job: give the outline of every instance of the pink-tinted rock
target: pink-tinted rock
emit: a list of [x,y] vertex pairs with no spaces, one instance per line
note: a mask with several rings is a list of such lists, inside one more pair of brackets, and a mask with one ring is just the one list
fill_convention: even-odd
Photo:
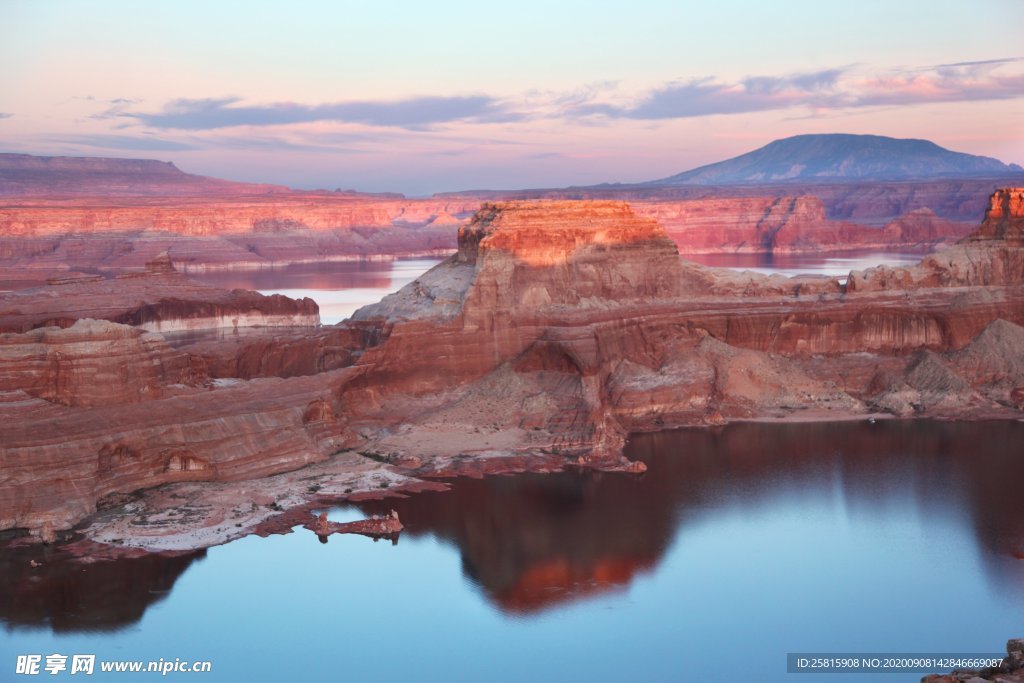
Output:
[[224,290],[195,282],[176,272],[168,256],[164,253],[146,264],[145,268],[109,279],[97,277],[57,280],[46,286],[0,294],[0,332],[22,332],[41,327],[67,327],[82,319],[97,319],[130,325],[152,332],[192,331],[212,328],[279,327],[316,327],[319,323],[318,305],[311,299],[294,300],[280,295],[267,296],[247,290]]
[[[488,204],[459,233],[459,251],[442,264],[338,328],[297,330],[162,345],[158,336],[108,322],[19,333],[4,341],[21,354],[0,392],[0,528],[26,527],[38,535],[68,527],[91,513],[102,496],[177,481],[245,479],[295,469],[348,447],[419,473],[495,471],[510,453],[525,467],[555,469],[575,463],[602,469],[642,469],[620,458],[627,432],[755,418],[825,419],[883,410],[949,417],[1020,417],[1011,393],[1021,385],[1024,286],[1011,270],[979,267],[967,278],[942,279],[927,260],[906,279],[886,277],[892,288],[867,289],[752,275],[726,275],[681,262],[664,229],[623,202],[548,201]],[[112,311],[139,310],[116,296],[137,287],[191,287],[159,262],[139,277],[85,282],[81,287],[98,294],[79,304]],[[954,246],[1005,264],[1014,263],[1013,211],[1000,198],[982,229],[994,234]],[[167,310],[221,310],[244,295],[195,291]],[[47,308],[39,291],[24,300],[37,303],[23,318],[37,321]],[[73,362],[37,372],[62,347]],[[89,373],[106,378],[111,390],[88,386]]]

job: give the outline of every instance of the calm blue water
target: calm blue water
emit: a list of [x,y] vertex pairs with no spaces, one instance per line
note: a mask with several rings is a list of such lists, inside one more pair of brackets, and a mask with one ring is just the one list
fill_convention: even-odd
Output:
[[378,262],[362,261],[297,264],[282,267],[253,270],[212,271],[188,274],[193,278],[211,285],[231,289],[238,288],[255,290],[265,294],[279,294],[298,299],[309,297],[318,302],[322,324],[336,324],[363,306],[374,303],[411,282],[442,260],[436,259],[405,259]]
[[[214,672],[167,677],[214,681],[605,681],[749,680],[764,681],[918,680],[921,675],[786,675],[785,656],[789,651],[886,652],[999,652],[1009,637],[1024,635],[1024,558],[1024,471],[1024,423],[891,422],[874,424],[734,425],[718,430],[687,430],[636,437],[630,454],[649,463],[646,475],[575,473],[456,480],[451,490],[363,506],[361,513],[397,508],[407,528],[396,544],[354,536],[332,536],[325,545],[307,530],[264,539],[252,537],[183,558],[150,557],[84,565],[63,560],[57,552],[0,551],[0,680],[15,680],[15,654],[94,653],[101,659],[210,659]],[[43,560],[43,568],[28,568],[30,558]]]

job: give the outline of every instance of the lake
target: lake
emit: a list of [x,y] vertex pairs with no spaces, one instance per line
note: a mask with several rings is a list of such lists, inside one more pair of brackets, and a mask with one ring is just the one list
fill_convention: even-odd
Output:
[[266,294],[280,294],[293,298],[310,297],[319,303],[322,324],[334,324],[348,317],[358,308],[378,301],[386,295],[399,289],[418,277],[438,263],[441,259],[402,259],[390,261],[360,261],[309,263],[254,270],[232,270],[189,273],[189,277],[211,285],[231,289],[238,288],[254,290]]
[[902,251],[882,252],[874,250],[855,250],[846,252],[820,253],[774,254],[683,254],[684,258],[707,266],[728,268],[735,270],[748,270],[764,274],[780,274],[788,276],[825,275],[845,280],[851,270],[861,270],[880,265],[905,267],[917,264],[928,251]]
[[[449,490],[334,509],[332,520],[396,509],[406,527],[395,544],[356,536],[331,536],[325,545],[309,531],[239,541],[179,557],[150,556],[85,564],[68,561],[56,549],[0,549],[0,622],[4,624],[2,666],[11,672],[16,654],[96,654],[99,660],[210,660],[214,669],[197,681],[566,681],[788,680],[786,652],[999,653],[1008,637],[1024,635],[1024,460],[1024,423],[945,423],[919,420],[802,424],[744,424],[634,436],[627,453],[649,465],[646,474],[573,472],[453,480]],[[799,681],[917,681],[921,675],[805,675]]]
[[[281,294],[294,298],[310,297],[319,303],[322,324],[334,324],[349,316],[360,307],[373,303],[415,279],[438,263],[439,259],[411,259],[407,260],[338,262],[303,264],[256,270],[233,270],[190,273],[190,277],[218,287],[251,289],[266,294]],[[819,274],[845,279],[849,272],[877,265],[905,266],[915,264],[921,259],[922,253],[857,251],[834,254],[715,254],[683,255],[688,259],[705,265],[758,272],[763,274],[778,273],[789,276]]]

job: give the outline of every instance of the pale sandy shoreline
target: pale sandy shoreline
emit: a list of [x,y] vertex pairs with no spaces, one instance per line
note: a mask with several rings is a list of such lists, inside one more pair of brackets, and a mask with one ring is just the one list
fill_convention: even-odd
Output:
[[[83,522],[73,531],[78,542],[93,546],[74,553],[87,562],[90,555],[133,554],[140,552],[175,553],[194,551],[220,545],[255,534],[286,533],[305,522],[322,509],[363,500],[412,495],[419,491],[444,489],[448,486],[437,479],[528,472],[555,472],[578,466],[607,469],[607,461],[588,463],[539,451],[536,445],[523,447],[500,438],[500,434],[463,433],[463,439],[449,439],[451,432],[443,439],[456,455],[442,456],[436,454],[440,439],[421,443],[423,466],[416,468],[417,475],[402,467],[382,463],[352,451],[341,453],[323,462],[260,479],[232,482],[182,482],[124,495]],[[816,410],[729,420],[718,425],[679,425],[669,429],[713,429],[741,423],[784,424],[814,424],[918,420],[976,422],[994,419],[1024,421],[1019,411],[963,416],[901,417],[885,413],[839,414]],[[499,442],[479,450],[458,446],[483,445],[484,438]],[[621,471],[618,476],[639,476]]]

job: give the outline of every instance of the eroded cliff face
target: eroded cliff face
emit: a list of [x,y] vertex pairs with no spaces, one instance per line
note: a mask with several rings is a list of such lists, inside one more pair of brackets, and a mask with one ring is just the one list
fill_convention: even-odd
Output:
[[[1000,317],[1015,327],[1024,320],[1019,282],[994,279],[991,285],[968,290],[951,288],[942,282],[917,283],[897,294],[863,293],[823,279],[779,280],[748,273],[725,275],[676,261],[657,225],[637,216],[624,203],[556,202],[494,204],[484,208],[460,234],[460,252],[397,294],[359,312],[353,324],[382,330],[387,339],[361,357],[366,370],[347,390],[364,398],[357,402],[387,413],[392,390],[404,395],[403,410],[423,410],[424,428],[441,433],[460,421],[469,430],[474,419],[549,436],[553,449],[592,458],[616,453],[627,431],[801,412],[819,417],[862,414],[876,407],[875,395],[892,389],[876,378],[882,372],[897,377],[913,372],[914,354],[924,350],[945,354],[964,347]],[[998,411],[1009,400],[1001,391],[931,408],[955,413],[958,407]],[[432,396],[462,384],[440,412],[426,408],[432,399],[409,403],[409,396]],[[399,452],[413,440],[386,434],[380,448]],[[990,245],[994,253],[1012,250],[1014,245],[997,240]],[[604,267],[595,268],[595,253]]]
[[711,198],[682,201],[635,201],[633,205],[638,214],[654,218],[663,226],[682,252],[694,254],[715,253],[796,253],[866,249],[916,248],[926,250],[937,245],[952,243],[970,232],[975,224],[937,216],[930,208],[919,208],[900,214],[877,226],[829,216],[824,200],[812,194],[774,196]]
[[218,328],[275,327],[316,327],[319,323],[319,306],[311,299],[293,300],[280,295],[266,295],[239,289],[229,291],[204,285],[188,279],[176,271],[165,251],[141,269],[108,279],[101,276],[92,276],[51,279],[48,285],[0,294],[0,332],[22,332],[43,327],[66,327],[86,317],[131,325],[152,332],[179,332]]
[[[105,324],[68,321],[66,331],[21,322],[0,348],[18,361],[1,377],[0,438],[4,479],[0,488],[0,528],[24,527],[45,538],[92,513],[102,496],[175,481],[227,481],[260,477],[328,460],[342,448],[352,448],[415,476],[490,471],[511,455],[550,469],[572,465],[641,471],[620,456],[627,432],[748,419],[836,419],[877,412],[952,417],[1018,417],[1024,391],[1024,289],[1013,268],[977,267],[970,277],[937,277],[929,261],[887,281],[900,288],[864,288],[876,275],[852,274],[849,287],[827,278],[790,279],[716,271],[683,262],[662,226],[620,201],[497,202],[484,207],[458,232],[459,251],[422,277],[336,328],[269,328],[253,335],[226,335],[181,341],[149,329],[145,316],[110,314]],[[1011,192],[997,197],[978,236],[952,248],[987,254],[990,263],[1016,264],[1018,211]],[[206,302],[182,299],[175,307],[205,312]],[[136,280],[158,282],[175,274],[152,272]],[[209,293],[221,305],[244,295]],[[89,377],[102,377],[109,390],[91,386]],[[18,320],[47,321],[17,311]]]
[[954,245],[925,257],[918,266],[911,268],[878,268],[851,274],[848,290],[859,292],[940,287],[1016,286],[1024,282],[1024,188],[1011,188],[996,191],[992,196],[982,224],[978,229]]
[[[202,196],[141,197],[137,196],[46,198],[26,197],[6,199],[0,206],[0,281],[39,281],[69,273],[94,272],[117,273],[140,266],[165,250],[181,272],[232,269],[249,269],[334,260],[383,259],[414,255],[448,255],[457,248],[455,226],[464,225],[488,197],[473,195],[417,199],[351,194],[282,192],[263,195],[213,193]],[[864,249],[926,249],[964,237],[976,222],[938,214],[925,207],[905,210],[875,224],[830,215],[826,201],[807,190],[807,194],[740,196],[705,196],[690,199],[648,198],[631,201],[635,213],[658,221],[683,253],[778,253]]]

